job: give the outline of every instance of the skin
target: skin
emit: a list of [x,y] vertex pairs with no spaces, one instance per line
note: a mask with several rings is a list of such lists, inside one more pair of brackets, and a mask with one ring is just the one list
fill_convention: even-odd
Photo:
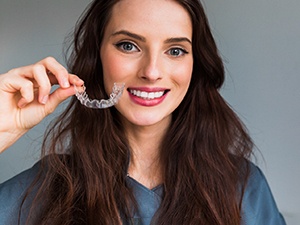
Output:
[[[154,0],[150,1],[130,0],[123,0],[114,5],[112,16],[106,29],[100,52],[104,73],[105,90],[110,93],[114,82],[125,82],[126,90],[116,107],[122,116],[124,126],[132,151],[132,156],[128,172],[132,177],[149,188],[153,188],[163,181],[159,159],[159,146],[170,124],[172,113],[178,106],[186,94],[191,78],[193,64],[192,47],[191,41],[192,37],[192,27],[189,15],[179,4],[173,1]],[[30,129],[39,123],[48,115],[53,112],[60,103],[76,93],[73,84],[79,88],[84,82],[75,75],[69,73],[61,64],[50,56],[36,63],[23,67],[13,69],[4,74],[0,75],[0,153],[5,150]],[[164,92],[164,96],[157,99],[147,100],[135,96],[129,93],[132,89],[150,92]],[[54,92],[50,93],[51,88],[54,84],[59,86]]]
[[[10,71],[4,74],[0,75],[0,100],[1,104],[0,113],[0,154],[31,128],[36,125],[48,115],[53,112],[60,103],[69,97],[75,94],[73,84],[79,87],[83,84],[83,81],[76,76],[68,73],[66,69],[52,57],[48,57],[34,64],[10,70]],[[52,93],[50,94],[51,86],[58,84],[58,88]]]
[[[128,171],[129,175],[147,187],[151,189],[162,182],[161,171],[159,160],[159,147],[162,139],[170,124],[172,113],[180,104],[186,93],[190,83],[193,65],[192,42],[192,24],[188,13],[184,8],[174,1],[154,0],[150,1],[132,0],[122,0],[114,6],[111,18],[106,28],[100,52],[103,67],[105,87],[108,94],[114,82],[125,83],[125,91],[116,107],[122,116],[124,127],[130,143],[132,155]],[[162,91],[167,92],[164,96],[154,99],[148,99],[137,97],[131,94],[129,90],[137,90],[147,92],[157,92]]]

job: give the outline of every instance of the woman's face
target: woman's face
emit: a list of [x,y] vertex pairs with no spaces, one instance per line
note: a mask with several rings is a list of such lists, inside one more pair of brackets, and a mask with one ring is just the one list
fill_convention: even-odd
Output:
[[110,93],[114,82],[121,83],[125,83],[125,90],[119,102],[116,107],[123,117],[125,122],[133,125],[144,126],[158,125],[165,126],[169,124],[172,112],[178,107],[185,95],[190,83],[193,65],[192,41],[192,26],[190,17],[188,13],[184,8],[174,1],[162,0],[122,0],[114,5],[111,17],[105,31],[100,53],[103,66],[104,81],[106,92]]

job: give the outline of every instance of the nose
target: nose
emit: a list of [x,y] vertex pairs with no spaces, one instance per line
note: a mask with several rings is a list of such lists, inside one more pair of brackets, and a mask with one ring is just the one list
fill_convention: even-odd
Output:
[[162,75],[163,65],[162,58],[161,60],[159,54],[148,54],[143,58],[142,63],[140,74],[140,77],[145,80],[149,82],[154,82],[158,80],[162,79]]

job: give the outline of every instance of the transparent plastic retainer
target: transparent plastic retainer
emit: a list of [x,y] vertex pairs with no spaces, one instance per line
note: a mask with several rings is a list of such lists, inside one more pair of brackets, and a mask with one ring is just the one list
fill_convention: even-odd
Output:
[[75,95],[82,105],[83,105],[89,108],[98,109],[103,109],[111,107],[115,105],[119,100],[122,95],[125,85],[124,83],[114,83],[114,85],[112,89],[112,93],[110,94],[110,98],[106,100],[104,99],[99,100],[95,99],[91,99],[87,96],[89,95],[85,92],[86,88],[84,85],[80,88],[83,90],[78,90],[76,86],[74,84],[74,86],[76,93]]

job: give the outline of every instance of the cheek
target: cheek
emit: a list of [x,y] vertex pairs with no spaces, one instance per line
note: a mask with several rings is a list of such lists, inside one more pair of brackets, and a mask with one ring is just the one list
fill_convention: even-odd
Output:
[[118,55],[116,54],[109,54],[109,53],[102,57],[103,74],[105,82],[112,82],[110,83],[119,82],[125,82],[127,77],[129,77],[131,73],[132,74],[133,74],[135,66],[133,61],[127,60],[123,57],[118,57]]
[[106,81],[113,80],[117,81],[119,77],[118,76],[120,75],[120,71],[122,71],[121,65],[123,64],[115,57],[111,55],[108,54],[104,57],[102,57],[103,71],[104,80]]
[[176,67],[176,72],[175,77],[176,81],[175,82],[184,89],[187,89],[191,80],[193,65],[193,63],[191,62],[189,62],[185,64],[178,64],[177,69]]
[[126,77],[133,72],[131,71],[133,67],[130,63],[126,62],[120,57],[119,57],[115,54],[110,54],[108,53],[101,57],[103,68],[104,85],[107,92],[111,91],[111,89],[113,85],[113,83],[126,83]]

